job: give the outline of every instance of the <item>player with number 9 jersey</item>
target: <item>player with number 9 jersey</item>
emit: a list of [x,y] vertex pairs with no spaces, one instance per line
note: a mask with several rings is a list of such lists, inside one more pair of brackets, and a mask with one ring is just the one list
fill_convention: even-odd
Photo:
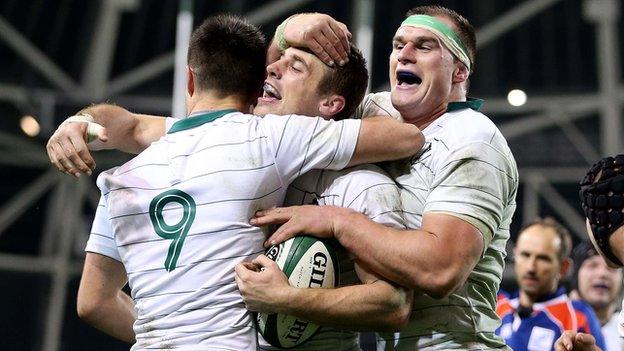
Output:
[[257,210],[280,205],[283,201],[288,184],[310,169],[341,169],[347,165],[354,151],[361,121],[349,120],[338,122],[309,117],[268,115],[263,118],[230,110],[195,113],[173,124],[166,135],[132,160],[119,167],[101,173],[97,182],[102,195],[86,250],[110,257],[124,263],[138,316],[134,326],[136,343],[133,349],[152,348],[176,348],[193,345],[193,349],[255,350],[257,342],[251,314],[246,310],[235,283],[234,268],[237,263],[262,253],[265,233],[247,223]]

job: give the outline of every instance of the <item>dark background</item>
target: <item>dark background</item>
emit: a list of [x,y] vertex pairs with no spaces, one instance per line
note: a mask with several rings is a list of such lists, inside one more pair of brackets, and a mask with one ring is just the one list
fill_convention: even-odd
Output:
[[[174,48],[179,0],[1,0],[0,5],[0,334],[1,350],[123,350],[129,347],[108,337],[80,321],[75,314],[75,299],[85,244],[98,195],[94,177],[76,182],[51,170],[44,148],[46,140],[61,121],[90,102],[111,101],[138,112],[170,115],[173,74],[172,55]],[[195,25],[208,15],[229,11],[253,17],[269,38],[278,24],[293,12],[327,12],[350,27],[357,41],[357,8],[363,2],[372,15],[371,91],[387,90],[387,61],[393,35],[409,7],[436,3],[454,9],[474,23],[480,42],[470,95],[487,99],[483,111],[499,126],[508,139],[520,169],[521,179],[516,216],[512,228],[512,242],[521,224],[539,216],[554,216],[574,233],[576,243],[583,238],[583,221],[577,199],[578,180],[597,157],[623,150],[621,142],[608,137],[606,131],[615,127],[615,135],[621,136],[622,79],[621,6],[608,11],[598,22],[586,18],[584,7],[596,5],[598,10],[621,4],[614,0],[513,0],[402,1],[398,0],[342,1],[199,1],[192,1]],[[97,41],[101,14],[109,7],[121,6],[119,21],[106,37],[111,38],[109,70],[101,79],[107,90],[85,79],[94,62],[89,55]],[[110,89],[109,84],[147,67],[152,73],[121,90]],[[41,125],[40,135],[30,138],[20,130],[19,121],[23,115],[33,115]],[[111,151],[97,154],[98,171],[122,162],[129,157]],[[514,108],[506,102],[507,91],[519,87],[529,94],[527,105]],[[42,71],[50,72],[44,61],[52,63],[72,84],[64,86]],[[612,51],[599,49],[600,29],[615,36],[604,40]],[[509,270],[502,285],[509,290],[515,287]],[[602,55],[615,62],[611,68],[601,73],[599,67],[608,67]],[[275,4],[277,10],[262,12]],[[280,7],[292,7],[283,13]]]

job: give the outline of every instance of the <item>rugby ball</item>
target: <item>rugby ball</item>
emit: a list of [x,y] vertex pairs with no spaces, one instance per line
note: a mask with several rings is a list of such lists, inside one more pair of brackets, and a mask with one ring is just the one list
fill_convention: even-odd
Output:
[[[276,262],[288,278],[290,284],[295,287],[302,288],[329,288],[334,287],[338,284],[339,272],[339,266],[335,251],[328,242],[308,236],[297,236],[284,242],[269,248],[265,255]],[[291,348],[302,344],[315,334],[320,327],[312,323],[289,315],[258,313],[256,319],[259,332],[267,342],[274,346],[282,348]]]

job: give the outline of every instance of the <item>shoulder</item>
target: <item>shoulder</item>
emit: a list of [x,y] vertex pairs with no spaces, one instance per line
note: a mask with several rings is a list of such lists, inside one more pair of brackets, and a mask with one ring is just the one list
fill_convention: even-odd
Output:
[[442,116],[437,124],[442,128],[439,134],[440,138],[444,139],[450,148],[457,148],[463,145],[473,143],[490,143],[495,140],[502,138],[504,139],[502,135],[494,123],[486,116],[480,112],[469,109],[464,109],[450,112]]
[[356,113],[356,118],[366,117],[370,116],[383,115],[392,117],[400,120],[400,114],[393,106],[391,100],[391,93],[386,91],[382,92],[370,93],[365,96]]
[[481,113],[470,109],[464,109],[448,113],[443,116],[436,126],[440,130],[431,134],[430,141],[434,144],[438,144],[438,159],[443,158],[447,163],[462,159],[486,162],[506,170],[517,178],[517,167],[512,153],[505,138],[496,126],[488,117]]

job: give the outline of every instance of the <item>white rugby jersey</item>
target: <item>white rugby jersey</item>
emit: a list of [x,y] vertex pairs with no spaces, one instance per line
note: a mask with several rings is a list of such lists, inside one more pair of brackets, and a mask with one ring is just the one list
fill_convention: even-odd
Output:
[[[425,295],[415,295],[410,324],[400,333],[384,335],[388,342],[380,338],[378,350],[437,350],[460,349],[476,350],[499,348],[506,349],[504,343],[494,332],[501,322],[495,312],[496,296],[502,276],[511,220],[516,206],[515,200],[518,184],[518,174],[515,161],[505,139],[492,121],[477,111],[483,101],[470,99],[466,102],[450,102],[447,112],[433,122],[422,131],[426,139],[422,152],[408,161],[390,163],[386,170],[400,186],[404,217],[409,228],[420,229],[423,214],[429,212],[443,212],[460,218],[474,225],[483,234],[484,246],[482,257],[462,287],[448,297],[441,299],[433,299]],[[363,105],[370,111],[363,111],[364,115],[381,111],[389,111],[389,115],[397,117],[397,112],[392,108],[389,92],[368,95]]]
[[126,269],[138,318],[134,325],[137,341],[132,349],[243,350],[256,350],[257,339],[251,316],[245,308],[234,279],[234,266],[263,252],[264,234],[261,229],[249,225],[249,220],[257,210],[282,204],[288,186],[295,178],[311,169],[340,169],[346,166],[355,148],[359,127],[357,121],[326,121],[320,118],[269,115],[263,118],[230,110],[221,110],[197,114],[175,123],[165,136],[134,158],[120,167],[102,173],[96,182],[103,193],[86,250],[105,255],[122,262]]
[[[398,185],[380,168],[371,164],[352,167],[341,171],[314,170],[303,175],[295,180],[288,189],[284,205],[288,206],[308,204],[329,205],[349,208],[364,214],[378,223],[405,230],[404,220],[401,211],[401,201]],[[321,327],[313,337],[300,346],[289,350],[324,351],[350,351],[359,349],[357,332],[340,330],[329,327]],[[340,250],[338,254],[340,263],[340,286],[351,285],[360,283],[354,269],[354,263],[345,250]],[[260,350],[281,350],[271,346],[260,337]]]

